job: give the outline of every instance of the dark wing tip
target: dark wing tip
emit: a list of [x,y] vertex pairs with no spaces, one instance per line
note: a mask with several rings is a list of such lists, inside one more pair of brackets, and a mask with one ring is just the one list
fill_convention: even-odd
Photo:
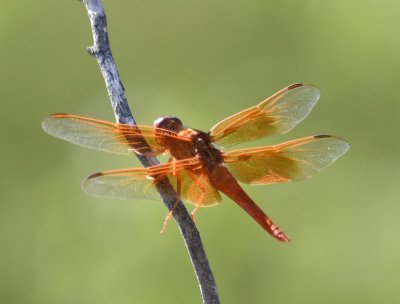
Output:
[[318,90],[319,89],[315,86],[311,84],[307,83],[295,83],[293,84],[292,84],[286,87],[287,92],[288,91],[301,87],[308,87],[313,88]]
[[336,140],[337,143],[340,143],[340,147],[338,147],[339,149],[337,150],[341,152],[340,153],[338,156],[338,157],[342,155],[347,152],[350,148],[350,144],[344,139],[336,136],[330,135],[316,135],[312,137],[315,139],[331,138],[335,140]]
[[302,86],[305,84],[302,83],[295,83],[293,84],[288,86],[287,89],[287,90],[291,90]]
[[100,172],[96,173],[95,173],[87,177],[86,180],[88,180],[99,177],[104,175],[104,173]]
[[315,139],[322,138],[328,138],[333,137],[335,136],[329,135],[315,135],[314,137]]
[[82,190],[88,195],[95,196],[100,196],[102,195],[98,194],[98,189],[96,189],[98,185],[96,178],[103,176],[104,174],[100,172],[96,173],[95,173],[89,176],[82,181],[81,186]]
[[332,138],[336,139],[345,143],[349,146],[351,145],[344,139],[340,137],[332,135],[315,135],[312,137],[316,139],[325,138]]

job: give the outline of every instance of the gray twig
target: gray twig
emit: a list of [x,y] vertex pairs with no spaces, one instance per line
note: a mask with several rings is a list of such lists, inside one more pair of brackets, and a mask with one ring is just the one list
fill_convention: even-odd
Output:
[[[117,123],[132,124],[136,124],[128,104],[115,62],[112,56],[108,37],[106,16],[100,0],[82,0],[87,12],[90,20],[94,42],[92,47],[88,47],[88,52],[96,58],[103,76],[108,93]],[[191,259],[198,281],[203,299],[203,303],[212,304],[219,303],[218,295],[214,277],[208,262],[199,233],[190,216],[181,201],[178,206],[174,211],[173,216],[178,225]],[[176,200],[176,193],[169,182],[166,181],[158,183],[157,187],[163,202],[170,211]],[[144,167],[159,164],[158,159],[141,156],[137,156]]]

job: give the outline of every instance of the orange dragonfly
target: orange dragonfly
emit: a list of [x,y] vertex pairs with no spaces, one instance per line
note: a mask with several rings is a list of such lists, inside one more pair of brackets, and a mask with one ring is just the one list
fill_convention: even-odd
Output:
[[145,168],[134,168],[101,172],[89,176],[81,185],[88,195],[124,199],[161,199],[155,185],[166,177],[178,193],[178,201],[182,198],[195,206],[192,216],[201,207],[206,207],[218,204],[221,200],[220,191],[232,199],[252,217],[262,228],[278,241],[289,242],[288,238],[241,188],[238,181],[248,184],[263,185],[301,180],[306,179],[331,164],[349,149],[349,145],[345,140],[329,135],[311,136],[271,146],[225,151],[220,151],[219,147],[226,147],[252,140],[285,133],[292,129],[308,115],[319,98],[319,90],[313,86],[301,84],[293,84],[283,89],[257,105],[233,115],[218,123],[207,133],[196,129],[184,128],[181,121],[174,117],[164,117],[157,119],[152,127],[148,126],[119,124],[68,114],[55,114],[43,119],[42,126],[47,133],[62,139],[88,148],[122,154],[133,154],[152,156],[168,152],[171,159],[166,163]]

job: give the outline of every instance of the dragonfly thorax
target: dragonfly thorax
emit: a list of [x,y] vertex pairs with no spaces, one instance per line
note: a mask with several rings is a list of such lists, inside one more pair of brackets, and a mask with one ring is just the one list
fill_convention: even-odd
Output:
[[210,166],[214,166],[215,164],[219,164],[223,162],[222,153],[217,149],[215,144],[211,140],[209,133],[198,131],[196,135],[193,138],[193,142],[195,149],[196,154],[202,161],[206,167]]

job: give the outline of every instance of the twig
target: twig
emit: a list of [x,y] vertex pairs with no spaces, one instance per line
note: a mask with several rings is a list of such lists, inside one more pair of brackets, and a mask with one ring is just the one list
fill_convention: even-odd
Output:
[[[103,76],[117,123],[132,124],[136,124],[129,107],[119,75],[111,51],[108,37],[106,16],[100,0],[82,0],[87,12],[90,20],[93,36],[94,43],[92,47],[88,47],[88,52],[96,58]],[[199,233],[184,205],[181,201],[178,206],[174,211],[173,216],[179,227],[192,262],[200,288],[204,304],[214,304],[219,303],[218,295],[214,277],[208,262]],[[163,202],[170,211],[176,200],[176,193],[171,185],[168,181],[157,183],[157,187]],[[144,167],[159,164],[158,159],[141,156],[137,156]]]

